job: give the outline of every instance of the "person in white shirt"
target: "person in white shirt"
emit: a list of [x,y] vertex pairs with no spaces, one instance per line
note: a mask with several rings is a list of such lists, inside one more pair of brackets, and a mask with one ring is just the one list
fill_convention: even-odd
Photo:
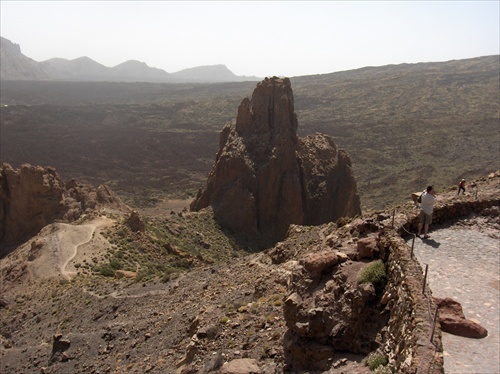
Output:
[[435,196],[435,192],[432,186],[428,186],[425,192],[423,193],[420,206],[421,209],[420,212],[418,230],[417,236],[420,237],[421,232],[424,227],[424,238],[429,238],[428,231],[429,226],[432,222],[432,216],[434,204],[436,199]]

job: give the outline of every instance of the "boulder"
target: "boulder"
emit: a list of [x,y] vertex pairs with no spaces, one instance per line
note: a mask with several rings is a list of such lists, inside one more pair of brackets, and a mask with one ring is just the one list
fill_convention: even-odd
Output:
[[245,98],[239,106],[235,125],[229,123],[221,130],[219,149],[205,189],[200,189],[190,208],[193,212],[211,206],[215,215],[222,225],[253,239],[266,239],[277,241],[284,238],[291,224],[310,225],[333,221],[342,216],[354,216],[361,213],[355,178],[352,172],[350,159],[346,152],[337,148],[330,136],[318,134],[301,139],[297,137],[298,120],[294,110],[294,100],[290,80],[274,77],[260,82],[254,91],[251,99]]
[[478,339],[486,337],[488,334],[487,330],[476,322],[466,319],[462,307],[460,303],[450,298],[433,298],[439,310],[439,320],[442,331],[447,332],[451,334],[465,337]]
[[217,352],[209,361],[205,363],[202,373],[207,373],[215,371],[220,368],[223,364],[223,357],[221,353]]
[[201,328],[197,330],[196,336],[200,339],[207,339],[212,340],[216,338],[219,330],[218,325],[209,325]]
[[235,359],[223,365],[220,371],[221,374],[261,374],[262,372],[258,364],[257,360],[248,358],[244,358],[240,359]]
[[339,258],[336,252],[330,251],[325,251],[323,252],[315,253],[308,256],[303,260],[304,266],[307,271],[315,273],[319,273],[330,270],[335,265],[339,262]]
[[53,336],[53,343],[52,352],[61,352],[66,350],[70,347],[71,343],[68,339],[63,339],[63,335],[59,333],[58,333]]
[[138,274],[135,272],[123,270],[116,270],[114,276],[119,279],[123,278],[127,278],[131,279],[136,278]]
[[368,258],[372,259],[377,257],[380,250],[379,250],[377,237],[373,236],[365,238],[359,239],[357,242],[357,249],[359,259]]

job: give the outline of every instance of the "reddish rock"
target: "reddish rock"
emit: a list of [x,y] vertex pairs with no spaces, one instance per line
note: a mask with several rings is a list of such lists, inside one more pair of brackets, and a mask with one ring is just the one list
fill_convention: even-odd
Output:
[[215,163],[209,175],[206,190],[200,190],[190,207],[193,212],[211,206],[217,218],[223,225],[249,237],[263,239],[280,240],[285,237],[290,224],[310,225],[333,221],[342,216],[354,216],[361,213],[355,178],[352,173],[349,156],[343,151],[338,149],[330,137],[318,134],[301,139],[296,135],[298,123],[294,108],[294,100],[289,78],[281,79],[275,77],[260,82],[254,91],[251,99],[245,98],[239,107],[235,125],[227,124],[220,133],[220,146]]
[[470,320],[466,319],[460,303],[450,298],[438,299],[440,298],[434,298],[439,311],[439,323],[440,321],[442,331],[452,334],[465,337],[478,339],[486,337],[488,333],[486,329],[480,325]]
[[115,277],[118,278],[136,278],[138,274],[135,272],[123,270],[116,270],[115,273]]
[[357,244],[357,248],[358,256],[361,259],[366,258],[370,258],[372,259],[376,257],[376,256],[379,252],[378,242],[377,237],[373,236],[371,237],[363,238],[358,240]]
[[442,331],[447,332],[454,335],[465,337],[478,339],[485,338],[488,334],[486,329],[480,325],[470,320],[447,316],[441,317],[440,315],[439,322],[440,322]]
[[321,272],[329,270],[335,265],[339,262],[339,257],[335,252],[329,251],[324,252],[316,253],[310,255],[303,260],[305,269],[310,272],[316,272],[321,273]]

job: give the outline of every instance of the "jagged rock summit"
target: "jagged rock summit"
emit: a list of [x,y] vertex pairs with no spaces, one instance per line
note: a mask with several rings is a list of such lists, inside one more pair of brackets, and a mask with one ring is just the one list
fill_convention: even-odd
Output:
[[245,98],[239,106],[236,123],[227,123],[220,135],[220,146],[215,163],[209,175],[206,190],[200,190],[191,205],[191,210],[197,211],[211,205],[215,215],[222,225],[248,237],[273,240],[280,240],[285,237],[290,224],[313,225],[332,221],[344,216],[352,217],[361,213],[360,202],[349,156],[345,151],[338,149],[331,137],[320,134],[311,135],[304,138],[297,137],[298,120],[294,110],[294,99],[290,79],[268,78],[257,84],[251,99]]

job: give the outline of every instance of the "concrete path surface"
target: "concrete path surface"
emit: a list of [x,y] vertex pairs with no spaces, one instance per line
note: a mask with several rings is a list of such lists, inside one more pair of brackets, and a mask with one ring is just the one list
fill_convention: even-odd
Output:
[[[430,231],[431,239],[416,238],[414,252],[423,269],[428,265],[428,284],[434,297],[442,298],[449,297],[461,303],[465,317],[480,324],[488,330],[488,336],[483,339],[473,339],[456,336],[443,332],[444,368],[446,374],[489,373],[500,374],[500,241],[497,235],[490,235],[460,225]],[[408,243],[411,248],[411,239]]]

